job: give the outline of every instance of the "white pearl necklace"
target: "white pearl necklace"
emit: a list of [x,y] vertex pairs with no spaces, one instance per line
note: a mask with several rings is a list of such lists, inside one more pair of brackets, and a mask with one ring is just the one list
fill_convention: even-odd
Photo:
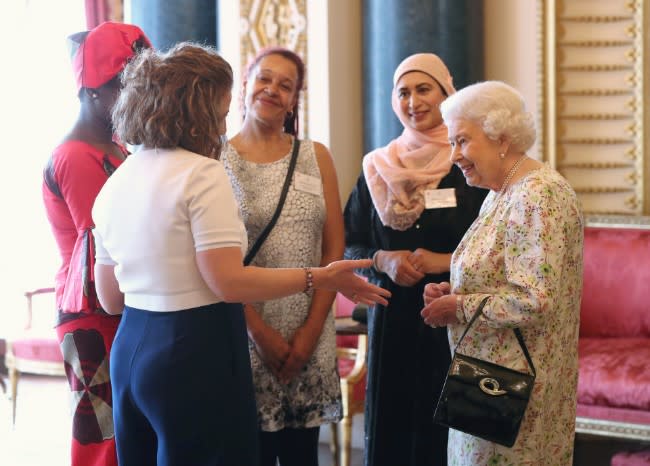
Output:
[[523,155],[512,167],[509,171],[503,183],[499,192],[501,194],[503,194],[508,186],[512,178],[520,166],[527,157],[526,155]]

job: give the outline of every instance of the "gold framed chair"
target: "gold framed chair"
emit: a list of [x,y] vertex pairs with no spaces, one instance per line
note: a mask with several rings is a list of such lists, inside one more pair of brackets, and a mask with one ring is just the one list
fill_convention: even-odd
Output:
[[[333,457],[334,466],[350,466],[350,461],[352,434],[352,421],[355,414],[364,413],[367,368],[366,364],[367,346],[367,336],[364,332],[360,331],[354,335],[350,334],[337,335],[337,360],[341,383],[343,414],[341,421],[337,424],[331,424],[331,450]],[[335,315],[337,319],[349,319],[356,304],[338,293],[335,302]]]
[[[66,376],[63,359],[56,333],[52,324],[39,324],[42,320],[34,316],[34,296],[53,298],[54,288],[40,288],[23,293],[27,301],[26,312],[26,322],[23,331],[16,335],[10,336],[7,340],[7,351],[5,357],[5,362],[8,369],[11,401],[12,399],[12,423],[15,425],[18,389],[18,384],[21,374],[26,373],[55,376]],[[38,306],[50,315],[54,315],[54,304],[46,306]],[[46,301],[53,302],[51,298]],[[47,319],[48,323],[52,319]]]

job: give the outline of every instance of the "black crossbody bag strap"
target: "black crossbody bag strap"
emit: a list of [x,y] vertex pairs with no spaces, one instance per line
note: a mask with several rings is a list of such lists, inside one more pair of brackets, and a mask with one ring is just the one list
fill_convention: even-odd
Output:
[[249,265],[272,230],[280,215],[288,193],[288,191],[297,161],[300,144],[300,141],[296,138],[294,138],[292,153],[286,177],[276,209],[271,219],[244,258],[244,264],[245,266]]

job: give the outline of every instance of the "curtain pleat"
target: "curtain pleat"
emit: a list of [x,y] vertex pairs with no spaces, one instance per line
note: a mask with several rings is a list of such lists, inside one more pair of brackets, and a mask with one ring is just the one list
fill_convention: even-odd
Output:
[[86,25],[89,30],[106,21],[123,22],[123,0],[84,0],[86,17]]

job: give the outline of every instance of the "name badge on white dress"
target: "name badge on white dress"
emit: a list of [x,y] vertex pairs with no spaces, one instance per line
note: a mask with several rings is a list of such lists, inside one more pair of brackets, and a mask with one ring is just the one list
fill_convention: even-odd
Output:
[[424,191],[425,203],[425,209],[430,209],[456,207],[457,205],[456,197],[454,188],[446,188],[442,189],[429,189]]
[[294,189],[315,195],[321,195],[321,179],[318,177],[312,176],[298,172],[295,172],[294,177]]

